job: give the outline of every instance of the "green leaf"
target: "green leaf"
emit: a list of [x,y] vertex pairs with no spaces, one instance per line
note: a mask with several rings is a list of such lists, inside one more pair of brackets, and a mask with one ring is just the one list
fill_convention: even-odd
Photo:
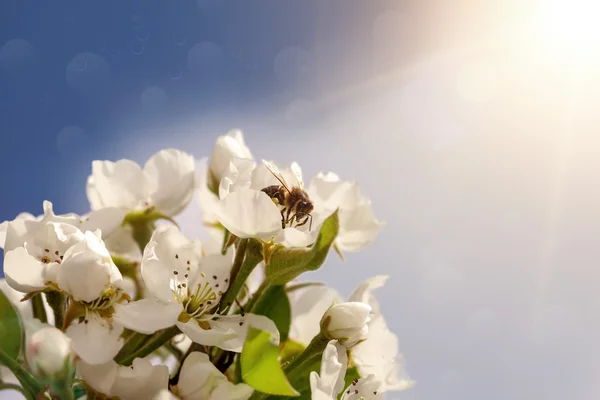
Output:
[[250,328],[241,354],[240,361],[242,373],[242,379],[248,384],[258,391],[272,395],[289,396],[296,396],[299,394],[290,384],[280,366],[279,359],[279,349],[277,344],[272,343],[270,334],[266,332],[252,328]]
[[305,249],[291,249],[279,244],[271,247],[269,254],[265,254],[266,266],[266,280],[270,283],[276,285],[282,285],[294,279],[304,272],[317,270],[324,262],[334,241],[337,236],[339,229],[339,223],[338,212],[336,211],[323,222],[318,236],[315,243],[309,248]]
[[21,322],[15,309],[3,292],[0,290],[0,322],[0,348],[5,354],[14,359],[16,359],[19,353],[23,336],[23,331]]
[[291,322],[291,306],[287,295],[283,286],[270,286],[256,304],[252,311],[253,313],[269,317],[275,324],[280,334],[280,341],[283,342],[288,338]]
[[281,360],[283,365],[288,363],[299,355],[305,350],[306,346],[300,343],[290,339],[287,339],[281,348],[280,353]]

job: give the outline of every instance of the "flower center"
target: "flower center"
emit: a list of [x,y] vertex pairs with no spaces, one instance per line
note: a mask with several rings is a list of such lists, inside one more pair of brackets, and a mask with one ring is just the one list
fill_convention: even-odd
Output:
[[123,290],[111,284],[112,285],[107,286],[100,297],[93,301],[88,303],[85,303],[88,309],[93,310],[104,310],[108,309],[125,298],[129,297]]

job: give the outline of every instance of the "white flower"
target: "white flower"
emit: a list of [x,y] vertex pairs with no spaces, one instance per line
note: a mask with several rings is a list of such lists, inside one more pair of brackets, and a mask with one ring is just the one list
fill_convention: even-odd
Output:
[[[352,302],[361,302],[371,307],[370,319],[367,324],[368,328],[363,340],[354,346],[351,350],[353,360],[361,376],[375,375],[380,382],[379,392],[405,390],[414,384],[405,371],[403,358],[399,352],[398,339],[396,335],[388,329],[373,290],[382,286],[388,278],[387,276],[376,276],[362,283],[348,299]],[[289,336],[291,339],[307,345],[319,331],[319,319],[332,304],[341,304],[342,298],[336,291],[325,286],[312,286],[291,295],[292,323]]]
[[[108,208],[92,212],[86,215],[80,216],[74,213],[58,215],[54,214],[53,205],[50,201],[43,201],[43,207],[44,213],[36,217],[29,213],[21,213],[13,221],[5,221],[0,224],[0,248],[14,248],[22,245],[23,237],[27,231],[36,225],[31,221],[44,222],[52,222],[69,224],[74,226],[83,231],[89,230],[92,231],[99,229],[107,236],[117,229],[122,222],[125,215],[125,211],[115,208]],[[4,245],[8,234],[9,237],[7,246]]]
[[123,159],[116,162],[95,160],[92,164],[92,174],[88,177],[87,188],[87,194],[92,210],[98,210],[109,207],[113,207],[128,211],[136,211],[143,210],[153,207],[161,213],[167,216],[174,216],[186,207],[192,198],[195,187],[195,161],[191,155],[174,149],[162,150],[150,157],[143,169],[137,164],[131,160]]
[[5,253],[4,268],[5,276],[8,283],[14,289],[25,293],[45,289],[47,282],[56,282],[58,269],[68,249],[75,244],[83,240],[84,236],[82,229],[99,229],[103,227],[109,230],[113,229],[121,223],[124,214],[120,211],[112,208],[92,213],[87,217],[83,218],[75,214],[54,215],[52,203],[43,201],[44,214],[36,218],[30,215],[22,214],[14,220],[3,224],[5,240],[3,244]]
[[90,365],[83,362],[78,362],[77,369],[78,375],[90,386],[97,391],[109,397],[115,397],[124,400],[152,399],[168,386],[169,372],[167,366],[163,365],[152,365],[148,359],[136,358],[130,367],[120,366],[112,360],[107,363],[99,365]]
[[[305,247],[313,243],[317,236],[321,216],[316,213],[311,213],[312,223],[307,220],[297,221],[293,218],[283,226],[283,218],[295,215],[291,212],[282,214],[284,206],[271,199],[262,189],[275,185],[283,185],[264,164],[256,166],[252,160],[233,159],[230,163],[227,171],[220,182],[219,193],[220,201],[215,213],[220,223],[232,233],[240,238],[256,238],[269,240],[276,236],[276,241],[290,247]],[[297,163],[292,163],[290,167],[279,172],[289,188],[302,186],[301,170]]]
[[245,144],[243,134],[240,130],[231,130],[225,135],[218,137],[212,154],[209,163],[207,182],[208,186],[216,192],[223,177],[228,170],[230,161],[236,158],[247,159],[253,159],[252,155],[249,149]]
[[92,365],[96,365],[103,364],[113,359],[122,347],[124,340],[121,336],[124,328],[116,323],[110,323],[95,312],[88,312],[83,321],[79,323],[70,325],[65,334],[72,340],[73,351],[86,363]]
[[270,332],[278,338],[278,332],[273,322],[266,317],[252,314],[232,315],[217,315],[217,306],[229,283],[229,277],[232,264],[232,255],[210,254],[203,256],[199,241],[189,241],[176,227],[163,225],[157,228],[144,252],[141,270],[144,282],[152,297],[123,305],[115,304],[114,319],[129,329],[148,334],[175,325],[194,342],[211,346],[217,346],[225,350],[240,352],[242,348],[249,325]]
[[342,392],[344,381],[348,360],[345,347],[333,340],[327,346],[323,353],[320,374],[318,374],[314,371],[310,373],[311,396],[311,400],[334,400],[338,399],[338,394],[342,391],[341,400],[370,400],[383,398],[379,381],[372,375],[367,376],[366,378],[356,379]]
[[91,302],[101,297],[106,288],[110,285],[120,285],[122,281],[121,274],[112,260],[111,256],[100,237],[100,232],[88,232],[85,233],[84,239],[74,245],[67,250],[62,261],[61,267],[58,269],[57,280],[58,287],[72,295],[77,300],[87,302]]
[[235,384],[231,382],[211,363],[207,354],[196,352],[192,352],[185,360],[182,367],[177,387],[180,397],[184,400],[219,400],[223,399],[234,400],[245,400],[249,398],[253,392],[253,388],[243,383]]
[[5,248],[4,271],[7,283],[16,290],[26,293],[44,289],[47,282],[55,282],[57,271],[67,250],[73,245],[83,239],[84,235],[81,231],[72,225],[61,223],[37,221],[28,221],[29,223],[19,242],[13,241],[12,227],[9,223]]
[[71,340],[65,334],[55,327],[44,327],[33,334],[29,339],[27,344],[26,353],[27,359],[29,364],[32,368],[35,375],[42,376],[56,376],[67,371],[72,358]]
[[362,249],[374,240],[383,223],[376,218],[372,210],[370,200],[364,196],[357,182],[341,181],[338,176],[332,173],[325,174],[319,173],[312,181],[307,191],[315,205],[315,213],[330,214],[339,208],[339,232],[334,243],[337,249],[341,251],[355,252]]
[[380,391],[399,391],[408,389],[414,385],[414,381],[409,378],[404,366],[403,359],[399,351],[398,339],[396,335],[388,329],[386,322],[380,311],[378,302],[372,291],[383,286],[388,276],[376,276],[361,284],[349,298],[353,301],[359,301],[369,304],[373,310],[366,339],[352,348],[352,357],[361,376],[375,375],[381,382]]
[[345,302],[334,305],[327,310],[321,321],[321,328],[329,339],[336,339],[349,349],[360,341],[365,339],[368,332],[368,328],[367,324],[370,319],[369,315],[371,311],[371,307],[365,303],[359,302]]

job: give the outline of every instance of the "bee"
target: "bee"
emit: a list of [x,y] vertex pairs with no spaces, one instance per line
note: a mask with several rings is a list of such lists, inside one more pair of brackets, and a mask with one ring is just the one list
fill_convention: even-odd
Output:
[[304,226],[310,219],[309,230],[312,228],[312,217],[313,205],[304,189],[304,185],[299,166],[295,163],[291,164],[291,169],[297,181],[297,186],[293,186],[288,183],[275,165],[267,161],[263,160],[265,166],[282,185],[273,185],[263,188],[262,192],[266,193],[273,201],[277,205],[281,206],[282,228],[284,228],[288,225],[291,227],[295,221],[295,227]]

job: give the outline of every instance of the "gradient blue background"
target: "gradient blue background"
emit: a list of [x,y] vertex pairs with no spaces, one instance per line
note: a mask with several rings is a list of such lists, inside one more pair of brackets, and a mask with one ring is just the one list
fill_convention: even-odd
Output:
[[[56,212],[87,212],[85,182],[93,159],[129,158],[141,162],[161,147],[178,147],[201,158],[209,155],[216,136],[232,128],[242,128],[256,157],[300,162],[307,176],[330,169],[349,179],[358,179],[371,198],[377,215],[387,222],[377,241],[364,252],[348,255],[344,263],[331,256],[327,266],[306,279],[322,279],[347,295],[363,279],[381,272],[392,276],[387,286],[379,291],[384,313],[399,338],[415,388],[387,396],[391,399],[431,400],[444,399],[571,399],[594,400],[600,398],[600,352],[596,343],[600,329],[599,265],[600,143],[597,134],[600,82],[598,61],[564,67],[569,55],[541,52],[542,46],[531,42],[530,16],[536,2],[508,1],[243,1],[191,0],[39,1],[1,0],[0,5],[0,220],[11,219],[24,210],[39,215],[44,198],[53,201]],[[201,232],[194,204],[182,225],[191,236]]]

